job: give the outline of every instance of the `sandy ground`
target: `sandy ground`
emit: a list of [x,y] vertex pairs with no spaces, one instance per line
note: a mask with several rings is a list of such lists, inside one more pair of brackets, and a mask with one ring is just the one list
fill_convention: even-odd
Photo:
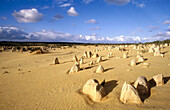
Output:
[[[138,65],[134,67],[130,67],[129,64],[132,59],[136,59],[137,52],[138,51],[134,50],[129,54],[129,58],[125,59],[121,58],[117,59],[114,57],[118,56],[122,57],[123,53],[116,50],[112,51],[114,55],[110,58],[105,58],[111,51],[105,50],[96,53],[103,57],[104,61],[97,63],[93,66],[88,65],[90,61],[96,61],[98,58],[91,58],[85,59],[85,64],[80,67],[85,68],[77,73],[67,74],[67,71],[73,66],[74,62],[72,62],[73,55],[77,55],[79,59],[83,55],[84,51],[93,50],[96,48],[100,48],[102,47],[86,46],[79,46],[76,48],[72,48],[51,50],[50,53],[38,55],[32,55],[27,52],[1,52],[0,55],[0,110],[45,110],[63,109],[80,110],[100,109],[121,110],[142,110],[146,109],[169,110],[170,106],[170,79],[165,85],[158,87],[154,87],[151,89],[151,93],[150,97],[145,100],[143,104],[139,105],[133,104],[123,104],[119,99],[122,87],[124,82],[128,81],[132,82],[136,80],[138,76],[143,75],[149,80],[155,75],[159,74],[163,74],[168,79],[170,76],[170,66],[167,65],[170,63],[170,46],[165,48],[160,51],[165,53],[165,57],[154,57],[152,53],[147,53],[141,54],[149,60],[144,61],[150,63],[149,68],[144,68],[142,64],[138,64]],[[98,103],[91,102],[88,97],[79,93],[79,91],[88,80],[94,78],[101,82],[105,79],[106,81],[106,89],[109,94]],[[95,69],[100,65],[101,65],[105,68],[105,72],[100,74],[94,73]],[[60,64],[57,65],[53,65],[56,57],[58,57]],[[132,71],[126,71],[130,69]]]

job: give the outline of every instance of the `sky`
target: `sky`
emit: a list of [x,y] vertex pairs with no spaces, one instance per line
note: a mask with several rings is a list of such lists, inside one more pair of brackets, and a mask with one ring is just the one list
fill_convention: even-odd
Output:
[[0,41],[22,41],[45,42],[70,42],[93,43],[129,43],[150,42],[158,40],[163,40],[170,39],[170,0],[0,0]]

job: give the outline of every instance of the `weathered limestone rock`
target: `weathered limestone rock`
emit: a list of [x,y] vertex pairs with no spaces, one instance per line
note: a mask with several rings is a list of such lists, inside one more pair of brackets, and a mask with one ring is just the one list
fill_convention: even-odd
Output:
[[101,64],[96,70],[95,73],[103,73],[104,72],[104,68]]
[[69,73],[74,73],[80,71],[80,67],[79,64],[76,64],[70,69]]
[[165,46],[169,46],[169,44],[167,43],[165,43]]
[[120,100],[124,103],[130,103],[141,104],[142,102],[139,95],[137,91],[132,85],[128,84],[125,82],[122,88],[121,93]]
[[92,54],[91,51],[88,51],[87,53],[87,57],[90,58],[91,58]]
[[110,51],[109,55],[113,55],[112,51],[111,53]]
[[108,54],[107,58],[111,58],[111,56],[112,55]]
[[99,82],[95,79],[91,79],[90,80],[89,79],[83,87],[83,88],[82,92],[87,95],[95,102],[99,102],[105,95],[105,90],[103,86],[99,84]]
[[59,61],[57,57],[56,57],[54,65],[55,64],[59,64]]
[[154,81],[156,82],[156,86],[160,86],[164,85],[164,79],[162,74],[158,74],[158,75],[153,76]]
[[88,56],[87,57],[87,52],[85,50],[84,54],[84,57],[87,58]]
[[135,66],[136,64],[136,60],[134,59],[132,59],[130,64],[131,66]]
[[135,51],[137,49],[136,45],[134,45],[133,48]]
[[92,58],[96,58],[100,56],[99,55],[95,53],[92,57]]
[[102,57],[100,56],[97,60],[97,62],[101,62],[102,61]]
[[148,52],[151,53],[153,53],[154,52],[154,48],[152,47],[150,47]]
[[84,64],[84,59],[83,56],[80,60],[80,64]]
[[93,65],[94,63],[92,60],[89,64],[89,65]]
[[76,55],[73,56],[73,61],[76,62],[78,62],[78,59]]
[[141,55],[137,55],[136,58],[138,58],[143,57]]
[[123,55],[124,60],[125,59],[127,58],[127,54],[125,52]]
[[138,60],[138,62],[144,62],[144,58],[143,57],[139,57]]
[[142,76],[139,76],[134,84],[134,86],[137,90],[140,96],[144,96],[148,95],[149,91],[148,87],[148,83],[146,77]]
[[154,56],[161,56],[161,53],[159,49],[155,49]]

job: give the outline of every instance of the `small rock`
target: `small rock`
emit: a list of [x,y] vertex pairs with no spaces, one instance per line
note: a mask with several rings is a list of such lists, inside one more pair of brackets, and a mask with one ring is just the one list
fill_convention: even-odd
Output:
[[144,62],[144,58],[143,57],[139,57],[138,60],[138,62]]
[[74,73],[80,71],[80,66],[77,64],[76,64],[70,69],[69,73]]
[[96,70],[95,73],[103,73],[104,72],[104,68],[101,64]]
[[92,60],[89,65],[93,65],[94,63]]
[[2,74],[6,74],[10,72],[6,71]]
[[76,62],[78,62],[78,59],[76,55],[73,56],[73,61]]
[[92,58],[96,58],[100,56],[98,54],[94,54],[92,57]]
[[123,55],[124,60],[125,59],[127,58],[127,54],[125,52]]
[[131,66],[135,66],[136,64],[136,60],[134,59],[132,59],[130,64]]
[[59,61],[57,57],[56,58],[54,64],[59,64]]
[[97,62],[101,62],[102,61],[102,57],[100,56],[97,60]]
[[84,64],[84,59],[83,56],[80,60],[80,64]]
[[156,86],[160,86],[164,85],[164,79],[162,74],[158,74],[158,75],[153,76],[154,81],[156,82]]

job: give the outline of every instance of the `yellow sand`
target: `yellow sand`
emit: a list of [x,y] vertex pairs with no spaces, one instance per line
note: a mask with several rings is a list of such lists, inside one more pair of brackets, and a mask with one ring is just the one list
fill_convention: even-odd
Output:
[[[161,50],[161,52],[166,52],[164,57],[154,57],[152,53],[147,53],[141,54],[149,60],[144,61],[150,63],[149,68],[144,68],[142,63],[136,66],[132,67],[129,66],[131,60],[135,58],[136,60],[137,51],[133,50],[129,55],[130,57],[126,59],[123,59],[123,53],[116,50],[113,51],[113,58],[107,58],[107,55],[111,52],[108,50],[104,50],[96,53],[103,57],[104,62],[97,63],[93,66],[89,66],[90,61],[97,61],[97,58],[91,58],[85,59],[85,64],[81,65],[82,70],[77,73],[71,74],[67,74],[68,70],[74,65],[74,61],[72,63],[73,55],[77,55],[79,59],[83,55],[84,51],[92,50],[102,48],[102,46],[97,47],[93,46],[77,46],[77,48],[58,49],[54,50],[50,50],[50,53],[38,55],[32,55],[27,52],[1,52],[0,55],[0,110],[45,110],[43,109],[50,110],[58,109],[62,110],[66,109],[77,110],[103,109],[110,110],[140,110],[147,109],[170,110],[170,79],[165,85],[158,87],[153,87],[151,90],[151,96],[145,100],[143,104],[139,105],[133,104],[123,104],[119,99],[122,86],[125,81],[132,82],[136,80],[138,76],[143,75],[149,80],[155,75],[162,74],[166,77],[170,77],[170,66],[167,65],[170,63],[170,47],[167,47]],[[83,95],[79,92],[88,79],[92,79],[93,77],[101,82],[105,79],[106,80],[108,95],[102,99],[100,103],[95,103],[89,100],[87,96]],[[101,64],[106,70],[105,72],[100,74],[94,73],[95,69]],[[60,64],[54,65],[54,61],[56,57],[58,57]],[[119,56],[122,58],[116,59],[115,57]]]

